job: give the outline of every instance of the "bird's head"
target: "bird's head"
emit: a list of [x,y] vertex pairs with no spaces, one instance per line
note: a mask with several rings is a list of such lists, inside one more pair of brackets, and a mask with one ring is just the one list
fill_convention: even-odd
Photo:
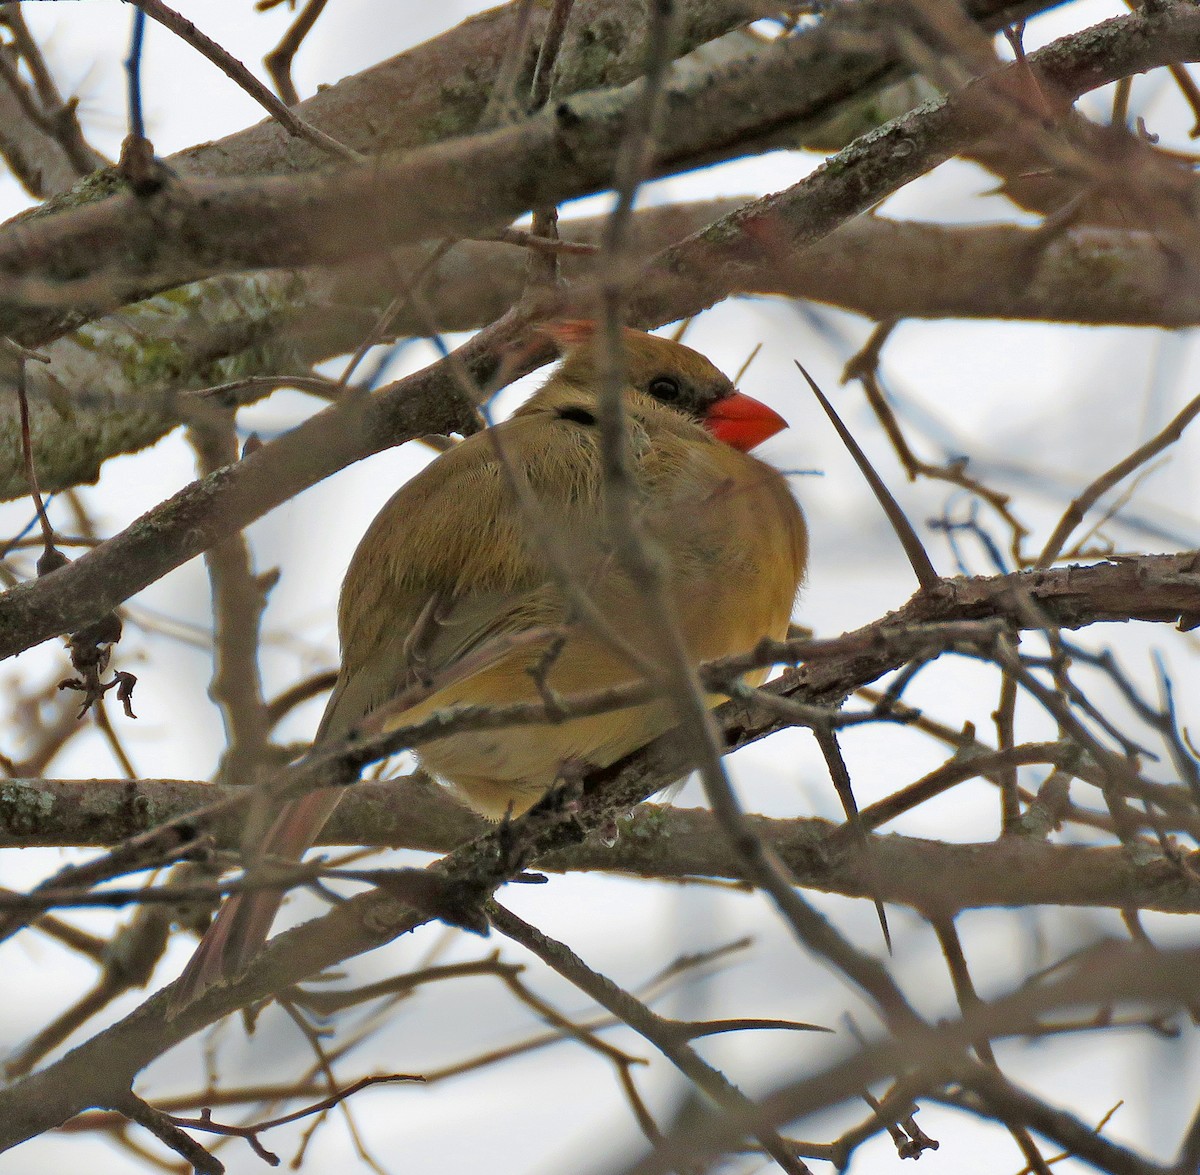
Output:
[[[627,328],[623,333],[626,382],[641,393],[697,422],[718,440],[745,453],[788,426],[785,420],[771,408],[738,391],[729,379],[704,356],[683,344]],[[600,360],[597,324],[589,319],[553,322],[542,328],[565,356],[555,380],[593,393],[600,383]]]

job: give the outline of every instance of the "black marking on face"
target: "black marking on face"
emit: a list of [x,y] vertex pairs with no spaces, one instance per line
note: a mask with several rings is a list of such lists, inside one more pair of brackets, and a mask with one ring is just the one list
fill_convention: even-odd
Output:
[[568,405],[558,409],[557,418],[586,426],[593,426],[597,423],[595,415],[588,409],[581,405]]

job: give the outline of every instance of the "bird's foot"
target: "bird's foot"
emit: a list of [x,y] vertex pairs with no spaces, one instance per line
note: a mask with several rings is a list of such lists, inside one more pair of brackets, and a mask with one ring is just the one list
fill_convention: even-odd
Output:
[[566,829],[576,843],[582,842],[587,834],[578,818],[583,792],[584,780],[593,769],[586,761],[571,758],[561,764],[554,784],[529,811],[528,815],[543,823],[547,822]]
[[511,804],[497,827],[496,841],[498,857],[498,865],[502,872],[510,876],[522,873],[530,857],[528,847],[519,835],[513,821],[513,808]]

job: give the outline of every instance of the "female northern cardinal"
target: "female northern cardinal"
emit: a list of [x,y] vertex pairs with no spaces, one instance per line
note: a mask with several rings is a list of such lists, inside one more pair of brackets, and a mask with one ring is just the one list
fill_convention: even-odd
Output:
[[[597,409],[599,375],[593,323],[571,321],[546,328],[565,354],[563,365],[511,419],[450,449],[399,490],[374,520],[352,559],[339,602],[342,668],[315,739],[318,744],[345,738],[375,710],[377,726],[395,728],[457,703],[496,705],[542,698],[537,681],[563,697],[642,679],[628,652],[653,663],[661,648],[661,633],[614,554],[606,532]],[[782,475],[747,452],[787,425],[773,410],[742,394],[704,356],[678,343],[628,329],[624,335],[629,446],[643,534],[660,556],[665,589],[694,663],[750,650],[764,636],[784,638],[807,558],[804,521]],[[451,784],[471,806],[492,819],[527,810],[554,784],[566,762],[606,766],[673,726],[673,708],[667,699],[561,723],[456,734],[420,747],[419,759],[430,772]],[[240,974],[266,939],[282,896],[276,890],[231,897],[209,930],[180,981],[174,1006],[181,1007],[213,983]],[[313,843],[343,792],[331,788],[285,806],[264,838],[262,853],[295,860]],[[534,538],[512,490],[511,477],[524,478],[565,555],[574,581],[593,603],[600,623],[582,622]]]

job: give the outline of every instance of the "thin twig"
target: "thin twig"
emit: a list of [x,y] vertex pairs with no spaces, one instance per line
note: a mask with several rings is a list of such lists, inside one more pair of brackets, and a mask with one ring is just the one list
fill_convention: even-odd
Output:
[[291,76],[291,68],[294,57],[325,8],[328,0],[307,0],[301,11],[274,49],[264,57],[264,64],[284,104],[289,107],[296,105],[300,100]]
[[[553,74],[574,0],[555,0],[552,8],[539,50],[530,89],[528,112],[532,114],[540,110],[551,99]],[[532,249],[528,259],[527,282],[534,289],[541,287],[552,290],[559,285],[558,250],[541,246]],[[558,242],[558,214],[556,205],[534,208],[528,244],[535,240],[553,245]]]
[[[747,1110],[753,1105],[722,1073],[706,1063],[686,1042],[686,1036],[632,995],[588,966],[566,945],[547,936],[495,902],[490,902],[487,909],[489,919],[501,933],[519,943],[613,1014],[621,1019],[652,1044],[718,1105],[737,1110]],[[795,1175],[808,1175],[809,1169],[792,1151],[786,1141],[773,1131],[758,1131],[757,1136],[764,1149],[782,1169]]]
[[959,486],[986,503],[998,514],[1011,531],[1010,547],[1015,566],[1020,567],[1026,565],[1020,547],[1028,531],[1011,510],[1009,496],[987,486],[968,473],[966,459],[953,459],[944,465],[935,465],[918,458],[909,445],[881,384],[880,368],[883,348],[898,324],[897,320],[889,319],[877,325],[862,348],[845,363],[841,380],[843,384],[853,378],[860,382],[868,403],[884,431],[909,480],[914,481],[921,476]]
[[217,1123],[208,1118],[184,1118],[172,1116],[170,1120],[179,1126],[211,1133],[244,1138],[260,1132],[297,1121],[323,1112],[340,1104],[363,1089],[382,1084],[407,1083],[424,1083],[424,1077],[416,1074],[388,1074],[361,1078],[350,1085],[302,1109],[245,1127]]
[[922,590],[931,591],[938,583],[940,578],[913,527],[859,445],[811,376],[798,361],[793,361],[803,376],[866,480],[898,537]]
[[1058,558],[1069,536],[1099,499],[1127,476],[1180,438],[1187,427],[1200,412],[1200,394],[1191,400],[1163,429],[1095,480],[1070,503],[1035,563],[1036,567],[1047,567]]
[[[249,544],[240,532],[211,547],[204,556],[212,593],[213,637],[213,674],[208,693],[221,712],[227,742],[220,766],[221,777],[240,783],[252,784],[267,759],[271,723],[262,692],[259,664],[260,627],[268,593],[278,574],[255,575]],[[193,413],[188,435],[196,454],[201,477],[236,463],[238,456],[234,412],[222,409],[213,401],[202,401],[199,406],[210,410]]]
[[217,1158],[183,1131],[166,1115],[129,1091],[112,1102],[112,1108],[150,1132],[166,1146],[178,1154],[191,1164],[197,1175],[222,1175],[226,1168]]
[[[982,1006],[952,916],[931,918],[931,923],[941,946],[961,1013],[965,1018],[977,1012]],[[1027,1129],[1020,1125],[1005,1123],[1035,1175],[1051,1175],[1045,1159]],[[974,1051],[982,1063],[1001,1073],[990,1041],[985,1036],[973,1042]]]
[[[848,828],[858,843],[865,861],[870,862],[870,845],[853,791],[851,778],[833,727],[828,724],[815,724],[812,729],[845,814]],[[888,952],[892,955],[893,945],[885,907],[881,899],[875,898],[874,905]]]
[[566,240],[536,234],[530,231],[511,227],[499,231],[494,236],[483,239],[509,244],[529,249],[536,252],[585,256],[594,256],[600,251],[598,246],[591,243]]
[[28,358],[33,357],[49,364],[49,359],[26,351],[10,340],[4,340],[6,345],[17,352],[17,371],[16,388],[19,407],[22,453],[27,483],[41,529],[43,552],[38,561],[39,574],[48,573],[67,561],[56,548],[54,531],[46,512],[40,490],[33,454],[32,436],[26,378],[26,365]]
[[127,75],[127,100],[129,133],[140,141],[145,139],[141,82],[141,72],[146,14],[142,8],[134,8],[129,51],[124,63]]
[[264,85],[239,61],[220,45],[198,30],[195,25],[160,0],[128,0],[147,16],[166,27],[208,59],[257,102],[291,134],[304,139],[336,158],[353,163],[362,163],[366,158],[302,119]]

